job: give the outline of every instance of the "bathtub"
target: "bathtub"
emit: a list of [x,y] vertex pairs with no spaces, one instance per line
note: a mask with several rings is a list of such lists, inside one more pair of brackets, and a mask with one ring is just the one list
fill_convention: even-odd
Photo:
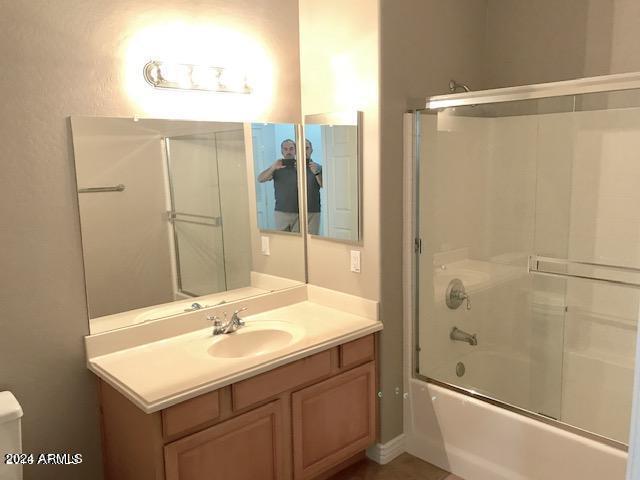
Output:
[[417,379],[410,379],[408,387],[408,396],[405,407],[405,447],[407,452],[468,480],[624,480],[627,454],[621,450],[490,404],[484,401]]
[[[627,456],[623,450],[537,420],[439,385],[414,378],[409,381],[405,417],[406,450],[410,453],[456,474],[467,480],[624,480]],[[452,384],[519,406],[528,406],[535,396],[531,390],[530,359],[517,352],[478,349],[461,356],[456,361],[444,363],[433,370],[433,376],[442,382]],[[563,389],[562,417],[574,425],[586,428],[598,426],[602,428],[628,423],[629,404],[595,413],[589,399],[597,403],[598,399],[589,394],[589,372],[605,371],[607,378],[619,379],[618,386],[629,385],[627,367],[572,352],[566,352],[564,375],[567,384]],[[465,364],[465,375],[457,377],[455,367],[458,360]],[[620,401],[630,402],[630,394],[618,396]],[[618,387],[612,386],[611,393],[622,393]]]

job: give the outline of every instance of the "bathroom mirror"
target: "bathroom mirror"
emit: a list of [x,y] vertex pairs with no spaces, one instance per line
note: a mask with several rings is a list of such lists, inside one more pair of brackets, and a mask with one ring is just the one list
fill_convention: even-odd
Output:
[[87,294],[91,334],[191,311],[298,285],[305,281],[304,242],[299,235],[270,235],[259,231],[254,164],[254,149],[265,148],[260,142],[252,142],[252,124],[240,123],[93,117],[72,117],[71,121],[75,159]]
[[253,156],[254,170],[256,174],[256,206],[258,226],[260,230],[284,233],[300,234],[299,213],[299,198],[297,158],[296,125],[290,124],[274,124],[254,123],[251,128],[253,148]]
[[362,112],[343,112],[311,115],[305,116],[304,132],[305,138],[306,185],[307,197],[306,202],[309,234],[355,244],[361,240],[361,186],[362,170],[360,133]]

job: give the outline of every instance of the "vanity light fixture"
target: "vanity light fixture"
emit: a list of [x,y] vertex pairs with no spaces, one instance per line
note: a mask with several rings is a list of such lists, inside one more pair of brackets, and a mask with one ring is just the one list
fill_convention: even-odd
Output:
[[219,92],[249,94],[252,90],[248,83],[246,74],[226,68],[187,64],[173,64],[157,61],[150,61],[144,67],[144,78],[148,83],[157,88],[210,91]]

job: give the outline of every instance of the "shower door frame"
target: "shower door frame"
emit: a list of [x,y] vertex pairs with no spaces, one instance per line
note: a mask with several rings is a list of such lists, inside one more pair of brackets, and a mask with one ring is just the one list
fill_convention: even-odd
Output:
[[[413,378],[445,388],[469,397],[475,398],[490,404],[558,428],[602,443],[623,451],[629,451],[628,444],[588,431],[553,418],[514,405],[476,391],[438,380],[419,373],[419,316],[420,312],[419,299],[420,276],[419,263],[422,247],[420,235],[420,175],[422,166],[420,156],[421,134],[421,114],[437,114],[439,109],[454,107],[579,95],[590,93],[600,93],[640,89],[640,72],[628,73],[584,78],[572,80],[455,94],[434,96],[427,98],[424,107],[409,111],[413,115],[412,128],[412,153],[411,158],[413,214],[411,227],[413,240],[413,252],[411,266],[412,289],[411,293],[412,309],[412,358],[411,373]],[[635,416],[636,405],[633,404],[632,421]],[[638,376],[636,363],[634,375]]]

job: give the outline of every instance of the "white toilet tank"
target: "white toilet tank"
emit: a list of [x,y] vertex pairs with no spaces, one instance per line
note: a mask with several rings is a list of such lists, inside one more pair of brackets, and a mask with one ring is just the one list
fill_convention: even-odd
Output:
[[18,464],[10,465],[6,465],[6,454],[18,454],[22,452],[21,437],[21,418],[23,414],[21,407],[11,392],[5,391],[0,392],[0,480],[22,480],[22,466]]

